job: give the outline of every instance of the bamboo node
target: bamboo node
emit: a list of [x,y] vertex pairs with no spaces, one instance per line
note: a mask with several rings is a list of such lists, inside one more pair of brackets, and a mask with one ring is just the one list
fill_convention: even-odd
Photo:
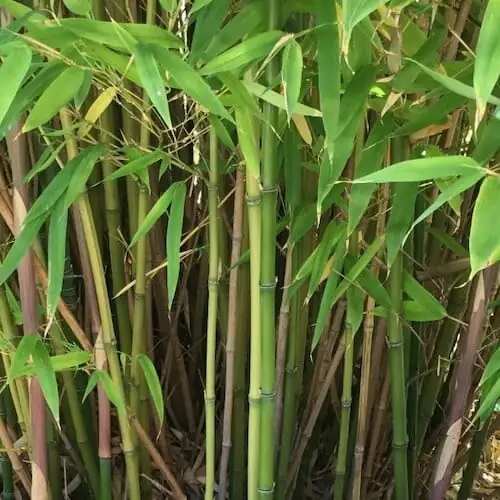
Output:
[[402,346],[404,342],[403,340],[395,341],[397,342],[392,341],[388,338],[387,337],[386,341],[388,348],[391,349],[397,348]]
[[278,187],[275,183],[274,185],[268,186],[263,186],[261,189],[261,193],[264,194],[274,194],[278,192]]
[[209,397],[205,396],[205,404],[211,406],[215,406],[216,400],[216,398],[211,396],[212,397]]
[[350,408],[352,404],[352,400],[341,400],[341,406],[344,408]]
[[269,282],[265,283],[261,282],[259,283],[260,287],[260,289],[266,291],[266,290],[271,291],[275,290],[277,285],[277,279],[275,278],[273,282]]
[[247,194],[246,198],[246,202],[248,206],[253,206],[262,204],[261,203],[261,196],[248,196]]
[[249,405],[260,404],[260,396],[258,397],[254,397],[250,396],[249,395],[248,400]]
[[276,391],[269,392],[265,392],[261,391],[261,399],[274,399],[276,395]]

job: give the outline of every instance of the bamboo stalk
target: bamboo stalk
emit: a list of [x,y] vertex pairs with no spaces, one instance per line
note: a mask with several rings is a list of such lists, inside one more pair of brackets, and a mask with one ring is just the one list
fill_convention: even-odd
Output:
[[229,290],[228,317],[226,351],[226,371],[222,445],[219,476],[219,498],[225,499],[227,490],[227,472],[231,446],[232,423],[234,392],[236,337],[238,306],[238,281],[239,267],[237,263],[241,254],[243,226],[244,184],[244,174],[242,168],[237,168],[233,220],[231,261],[230,263],[231,269],[230,273]]
[[207,331],[206,377],[205,400],[206,432],[206,476],[205,499],[209,500],[213,499],[213,495],[215,483],[215,377],[216,363],[216,338],[218,303],[219,261],[218,249],[219,245],[218,236],[219,223],[218,202],[218,142],[215,130],[210,129],[210,159],[209,182],[209,216],[210,220],[209,229],[209,263],[208,286],[208,308]]
[[[8,500],[14,500],[15,497],[14,492],[13,473],[12,475],[13,470],[11,462],[7,453],[3,452],[0,455],[0,465],[2,480],[2,495],[3,499]],[[5,401],[6,397],[6,393],[0,393],[0,421],[3,423],[0,425],[5,425],[7,418],[7,414]]]
[[[33,377],[29,386],[30,410],[30,427],[32,431],[33,462],[31,499],[36,500],[46,500],[48,496],[48,466],[46,432],[46,405],[38,379]],[[18,120],[12,129],[8,137],[8,146],[15,188],[13,201],[14,211],[14,227],[19,231],[30,204],[30,198],[28,190],[23,180],[29,169],[28,149],[26,135],[22,133],[22,125]],[[34,257],[32,251],[28,252],[21,262],[18,269],[19,283],[23,316],[23,325],[24,335],[36,335],[38,331],[38,321],[34,266]]]

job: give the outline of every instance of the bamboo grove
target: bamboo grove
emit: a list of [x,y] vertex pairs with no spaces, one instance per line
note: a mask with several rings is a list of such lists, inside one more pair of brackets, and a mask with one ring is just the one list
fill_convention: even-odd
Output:
[[215,499],[393,499],[498,498],[498,486],[475,496],[486,442],[499,427],[500,369],[499,215],[500,77],[499,0],[27,0],[0,0],[0,442],[2,499]]

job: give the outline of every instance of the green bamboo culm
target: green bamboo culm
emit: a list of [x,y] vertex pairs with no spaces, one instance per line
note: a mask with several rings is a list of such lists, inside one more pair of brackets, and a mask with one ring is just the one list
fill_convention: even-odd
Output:
[[[392,410],[393,430],[393,459],[395,479],[395,499],[400,500],[409,500],[408,481],[407,454],[408,443],[406,409],[406,387],[403,334],[401,320],[403,289],[403,256],[401,250],[396,256],[389,275],[389,291],[393,307],[389,317],[388,326],[389,365],[390,373]],[[391,146],[392,164],[404,160],[404,141],[400,138],[395,138]]]
[[[14,500],[15,496],[14,492],[13,473],[12,465],[6,452],[2,452],[0,455],[0,467],[2,478],[2,498],[6,500]],[[7,422],[6,393],[2,392],[0,395],[0,418],[3,422]]]
[[[274,445],[275,441],[274,428],[276,391],[275,386],[276,365],[275,361],[276,343],[275,295],[276,291],[275,248],[276,221],[277,179],[278,168],[277,157],[278,139],[276,133],[278,117],[278,109],[270,103],[265,103],[263,107],[262,154],[262,196],[261,243],[261,264],[260,279],[262,356],[261,379],[261,405],[259,479],[259,498],[273,498],[274,492]],[[279,27],[280,0],[271,0],[268,4],[268,29],[273,30]],[[269,86],[276,85],[276,78],[279,73],[278,64],[278,58],[274,57],[266,69],[266,79]]]
[[250,263],[250,362],[249,387],[248,445],[247,484],[247,500],[256,500],[259,496],[258,490],[259,478],[260,413],[262,341],[261,334],[261,308],[260,285],[261,259],[261,203],[260,164],[257,143],[257,130],[255,120],[247,110],[236,108],[236,121],[239,137],[246,166],[246,189],[249,235]]
[[218,145],[216,131],[211,127],[210,132],[208,201],[209,207],[209,260],[207,338],[206,367],[205,407],[206,419],[206,477],[205,500],[212,500],[214,495],[215,477],[215,382],[216,358],[216,338],[218,303],[219,260],[218,241],[219,216],[218,201],[218,189],[219,179],[217,151]]

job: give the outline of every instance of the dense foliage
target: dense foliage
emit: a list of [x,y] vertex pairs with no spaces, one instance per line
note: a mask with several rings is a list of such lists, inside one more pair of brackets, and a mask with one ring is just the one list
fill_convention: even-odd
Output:
[[0,0],[0,326],[2,389],[0,396],[1,475],[4,498],[145,498],[265,499],[344,498],[444,499],[451,489],[463,500],[472,496],[484,445],[500,423],[495,407],[500,395],[500,306],[499,282],[500,238],[496,224],[500,211],[499,148],[500,0],[191,0]]

